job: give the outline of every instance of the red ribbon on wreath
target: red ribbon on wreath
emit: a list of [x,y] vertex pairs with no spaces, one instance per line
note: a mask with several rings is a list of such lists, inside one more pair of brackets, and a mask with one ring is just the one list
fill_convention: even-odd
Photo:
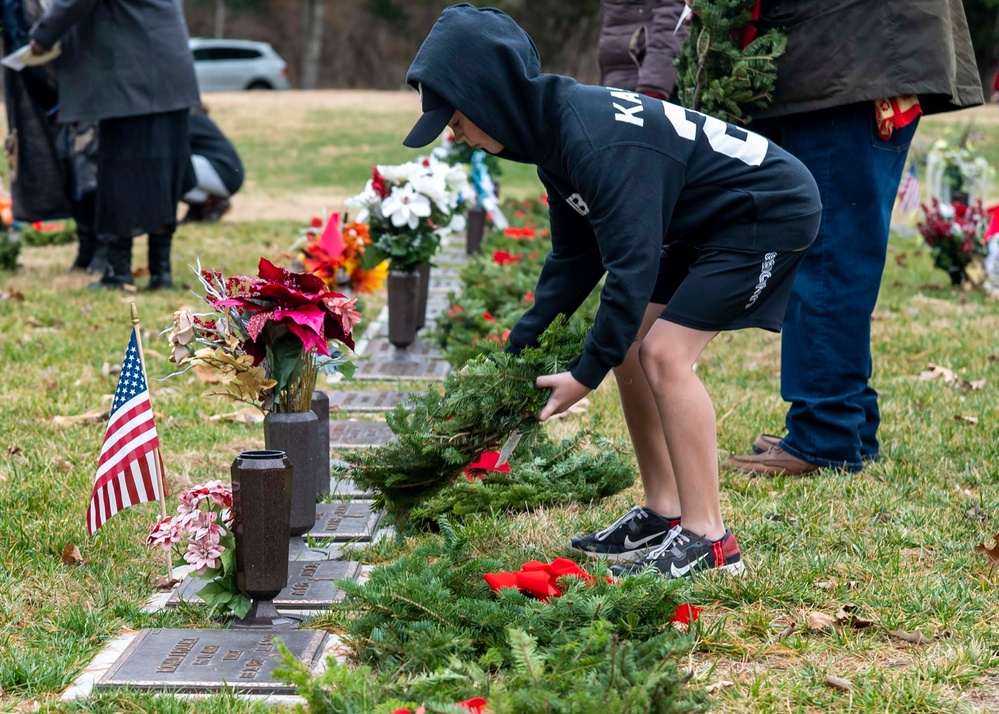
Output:
[[[585,572],[573,561],[563,558],[557,558],[550,563],[545,563],[535,560],[525,562],[519,571],[511,571],[483,574],[484,578],[492,590],[497,591],[504,588],[514,587],[531,595],[544,602],[550,602],[550,598],[562,596],[562,592],[557,583],[559,578],[570,576],[578,577],[591,584],[595,581],[596,577]],[[619,583],[616,579],[605,577],[606,582],[614,584]]]

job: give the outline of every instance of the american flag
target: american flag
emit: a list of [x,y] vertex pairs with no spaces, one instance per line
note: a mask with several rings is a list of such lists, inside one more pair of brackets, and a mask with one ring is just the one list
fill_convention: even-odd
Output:
[[158,500],[160,496],[159,475],[163,472],[159,444],[136,334],[133,330],[125,355],[99,460],[91,501],[87,511],[87,528],[91,536],[112,516],[134,504]]
[[920,205],[920,187],[916,168],[915,164],[910,164],[909,169],[903,178],[898,191],[898,209],[901,213],[906,214],[912,213],[918,209]]

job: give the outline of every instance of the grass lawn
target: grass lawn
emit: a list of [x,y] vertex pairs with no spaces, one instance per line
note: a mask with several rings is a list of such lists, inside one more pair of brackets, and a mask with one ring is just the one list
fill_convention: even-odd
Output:
[[[742,579],[697,578],[685,584],[684,600],[707,608],[694,629],[698,639],[686,663],[694,687],[714,686],[718,712],[916,712],[999,711],[999,569],[974,547],[999,533],[999,305],[979,293],[954,292],[914,237],[894,235],[873,324],[874,385],[882,396],[882,458],[859,474],[825,472],[810,478],[752,478],[722,471],[723,515],[739,539],[749,571]],[[199,303],[189,290],[126,294],[87,290],[88,278],[65,274],[75,247],[25,248],[17,273],[0,273],[0,452],[0,710],[236,712],[250,707],[225,696],[195,702],[122,694],[80,704],[61,704],[58,697],[108,640],[125,628],[206,625],[194,609],[152,614],[140,610],[163,564],[142,542],[158,511],[152,503],[116,516],[91,540],[83,522],[106,420],[62,425],[59,419],[108,406],[130,327],[128,303],[137,303],[143,327],[151,391],[171,491],[207,479],[224,478],[237,451],[263,445],[262,427],[208,418],[231,410],[225,403],[200,399],[201,386],[192,375],[157,382],[171,371],[162,330],[177,307]],[[396,163],[416,154],[398,145],[418,111],[415,95],[364,92],[209,95],[213,114],[244,154],[249,180],[232,214],[221,225],[182,227],[174,244],[175,282],[197,285],[185,266],[200,262],[232,273],[252,272],[258,259],[288,248],[307,219],[361,189],[373,163]],[[715,403],[720,450],[744,452],[758,432],[781,433],[785,408],[778,394],[780,337],[760,331],[724,333],[708,347],[697,368]],[[561,556],[568,536],[606,526],[642,497],[638,487],[597,504],[454,522],[479,552],[518,562]],[[973,118],[982,135],[977,144],[985,155],[999,161],[999,115],[994,106],[922,123],[920,146]],[[592,411],[603,414],[607,435],[626,436],[612,379],[591,395]],[[532,196],[540,186],[528,167],[508,165],[502,178],[505,195]],[[973,390],[919,377],[931,362],[985,385]],[[68,565],[59,557],[68,543],[78,545],[83,562]],[[849,692],[825,684],[827,675],[852,681]],[[134,265],[145,264],[145,239],[138,239]],[[381,299],[374,297],[365,310],[370,317]]]

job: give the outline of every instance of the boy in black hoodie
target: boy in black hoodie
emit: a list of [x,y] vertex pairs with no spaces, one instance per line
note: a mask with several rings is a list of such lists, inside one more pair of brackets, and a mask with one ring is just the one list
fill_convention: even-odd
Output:
[[719,331],[753,326],[779,332],[794,272],[817,230],[821,206],[813,178],[797,160],[762,137],[676,105],[628,91],[579,84],[569,77],[541,73],[539,55],[529,36],[507,15],[495,9],[458,5],[445,9],[421,47],[406,78],[420,92],[424,113],[403,144],[425,147],[449,125],[457,139],[502,157],[535,165],[549,196],[552,246],[535,290],[535,303],[513,327],[509,340],[512,351],[533,343],[558,314],[572,314],[606,273],[600,305],[582,351],[563,373],[539,377],[536,386],[553,390],[539,417],[542,421],[571,407],[614,370],[645,491],[645,507],[635,507],[603,531],[571,538],[571,549],[616,563],[614,573],[634,572],[651,565],[668,578],[715,568],[739,575],[744,569],[737,542],[722,520],[719,499],[715,417],[711,400],[692,367],[703,349]]

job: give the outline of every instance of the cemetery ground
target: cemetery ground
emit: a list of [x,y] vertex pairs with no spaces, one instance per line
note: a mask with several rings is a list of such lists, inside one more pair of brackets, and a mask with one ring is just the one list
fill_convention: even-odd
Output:
[[[873,326],[874,384],[882,396],[882,459],[856,474],[825,471],[810,477],[755,478],[722,470],[723,514],[740,543],[749,570],[743,578],[698,577],[675,585],[681,600],[706,609],[691,630],[695,643],[680,665],[691,673],[690,687],[711,688],[714,710],[730,712],[802,711],[909,712],[999,711],[999,560],[975,549],[999,533],[999,305],[981,293],[954,291],[914,235],[894,233]],[[69,419],[104,409],[117,381],[113,373],[128,340],[130,302],[140,310],[152,400],[171,492],[226,475],[236,453],[263,445],[262,426],[211,418],[240,408],[200,397],[203,386],[191,374],[160,381],[172,371],[164,338],[157,336],[180,305],[199,306],[191,264],[222,269],[228,274],[254,273],[258,259],[287,250],[309,219],[360,190],[374,163],[397,163],[415,155],[398,144],[419,109],[415,94],[366,92],[266,93],[209,96],[212,114],[242,152],[249,179],[221,224],[182,226],[174,242],[174,291],[126,293],[87,290],[88,277],[66,274],[75,246],[25,248],[17,272],[0,274],[0,689],[0,711],[113,712],[230,712],[266,709],[223,695],[196,701],[125,692],[67,704],[58,698],[103,646],[121,631],[152,627],[208,627],[196,607],[149,613],[142,608],[164,570],[163,559],[142,542],[158,511],[155,503],[131,507],[87,539],[84,518],[105,426],[103,417]],[[720,452],[745,452],[758,432],[781,433],[785,406],[779,397],[780,337],[760,330],[721,334],[698,361],[698,372],[715,401]],[[605,527],[642,498],[638,485],[600,503],[452,520],[477,553],[503,559],[512,570],[527,560],[571,555],[564,546],[571,535]],[[999,157],[999,117],[994,106],[922,123],[920,145],[973,117],[983,136],[978,146],[994,165]],[[606,436],[626,438],[612,378],[589,400]],[[529,169],[507,165],[501,178],[504,196],[534,196],[540,186]],[[359,557],[368,564],[387,562],[430,535],[373,545]],[[953,370],[958,379],[927,378],[930,364]],[[374,318],[384,298],[367,298],[365,319]],[[145,239],[138,239],[134,265],[145,265]]]

